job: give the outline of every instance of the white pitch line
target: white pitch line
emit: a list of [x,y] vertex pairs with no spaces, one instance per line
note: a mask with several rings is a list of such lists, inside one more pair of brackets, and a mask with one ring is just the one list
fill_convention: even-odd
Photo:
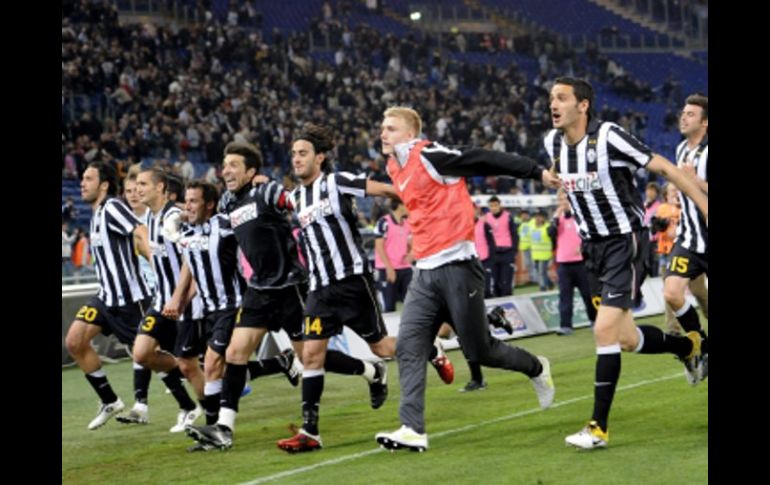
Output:
[[[323,467],[337,464],[375,454],[386,450],[378,447],[367,451],[343,456],[314,464],[277,473],[245,482],[239,485],[255,485],[308,472]],[[438,438],[463,432],[489,425],[521,417],[543,411],[539,408],[531,409],[465,426],[436,433],[431,433],[431,439]],[[628,390],[655,383],[676,378],[681,378],[682,374],[678,373],[670,375],[642,381],[617,388],[616,392]],[[593,398],[593,394],[582,396],[554,403],[549,409],[557,408]]]

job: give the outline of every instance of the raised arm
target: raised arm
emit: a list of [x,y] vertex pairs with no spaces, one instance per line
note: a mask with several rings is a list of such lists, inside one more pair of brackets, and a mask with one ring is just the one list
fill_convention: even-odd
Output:
[[539,165],[533,159],[520,155],[473,147],[465,149],[449,148],[434,142],[423,149],[422,154],[433,166],[439,174],[453,176],[500,175],[541,180],[547,186],[551,188],[558,188],[558,176]]
[[645,167],[650,171],[663,176],[670,181],[680,190],[686,195],[692,199],[707,221],[708,217],[708,197],[702,191],[698,185],[680,169],[668,160],[656,153]]
[[370,196],[380,196],[387,197],[397,201],[401,201],[392,185],[379,182],[370,179],[366,179],[366,194]]

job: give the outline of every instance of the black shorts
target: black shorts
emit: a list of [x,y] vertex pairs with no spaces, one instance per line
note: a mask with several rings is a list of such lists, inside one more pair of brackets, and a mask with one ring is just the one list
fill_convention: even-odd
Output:
[[305,312],[305,318],[303,331],[305,340],[318,340],[330,338],[341,333],[344,325],[349,327],[368,343],[374,343],[379,341],[388,334],[381,313],[381,309],[375,296],[374,285],[370,274],[351,276],[311,292],[308,296]]
[[241,327],[258,328],[266,328],[270,331],[276,332],[284,329],[292,341],[302,340],[302,320],[306,290],[306,284],[300,284],[278,289],[272,289],[258,290],[248,287],[243,297],[242,307],[235,324]]
[[[202,320],[202,334],[201,341],[206,343],[207,346],[224,357],[231,338],[238,314],[240,310],[236,309],[220,310],[211,313],[207,313]],[[206,347],[202,344],[201,347]]]
[[583,254],[586,265],[591,293],[594,303],[600,301],[602,305],[625,309],[633,308],[641,303],[641,287],[646,275],[647,253],[649,242],[648,230],[643,230],[627,234],[613,236],[598,240],[587,240],[583,242]]
[[702,274],[708,275],[708,255],[692,252],[682,246],[677,241],[669,256],[669,263],[666,268],[664,278],[672,275],[691,279],[695,279]]
[[202,325],[202,319],[178,321],[176,323],[177,332],[174,349],[174,355],[178,357],[195,357],[205,352],[206,342],[203,336]]
[[142,301],[122,306],[112,307],[108,307],[97,296],[93,296],[80,308],[76,314],[75,319],[83,321],[87,323],[100,326],[102,335],[108,336],[114,333],[120,343],[132,347],[137,333],[137,323],[142,319],[143,311]]
[[154,338],[158,343],[161,349],[170,352],[174,352],[177,339],[177,321],[163,316],[159,311],[152,309],[145,315],[140,324],[138,330],[138,335],[147,335]]

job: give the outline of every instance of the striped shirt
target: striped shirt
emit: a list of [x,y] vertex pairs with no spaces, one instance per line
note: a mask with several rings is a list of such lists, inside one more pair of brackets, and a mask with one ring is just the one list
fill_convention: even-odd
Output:
[[192,226],[187,225],[178,244],[195,280],[199,294],[203,301],[205,314],[220,310],[237,309],[241,304],[241,298],[245,285],[238,271],[237,243],[227,217],[222,214],[217,214],[203,224]]
[[181,210],[172,201],[168,201],[164,207],[156,214],[151,214],[149,218],[149,239],[152,252],[153,265],[157,279],[156,288],[156,296],[154,300],[153,309],[161,312],[165,304],[170,300],[178,281],[182,263],[181,252],[175,243],[165,238],[162,231],[166,218],[181,214]]
[[290,200],[296,211],[305,241],[311,291],[327,286],[333,281],[338,281],[347,277],[372,272],[362,245],[362,238],[357,227],[357,220],[353,197],[364,197],[366,193],[366,174],[355,175],[347,172],[340,172],[332,174],[323,173],[309,186],[299,186],[292,192]]
[[643,207],[640,193],[637,189],[634,173],[637,169],[645,167],[652,157],[651,149],[614,123],[593,120],[588,125],[587,134],[576,145],[568,145],[560,130],[554,129],[548,132],[544,139],[545,148],[561,179],[576,218],[582,239],[593,239],[630,233],[645,228]]
[[[686,249],[692,252],[703,254],[708,253],[708,230],[705,219],[693,201],[680,191],[679,196],[682,210],[676,234],[678,243]],[[698,145],[691,150],[687,146],[687,140],[681,141],[676,150],[676,164],[681,167],[686,163],[694,166],[697,176],[708,183],[708,137],[706,136]]]
[[94,212],[90,225],[90,235],[91,249],[94,259],[94,265],[100,285],[98,296],[108,307],[122,306],[143,300],[152,295],[151,288],[142,276],[133,240],[133,231],[141,224],[126,203],[117,198],[111,197],[104,200]]
[[[139,254],[139,262],[142,274],[145,279],[154,293],[157,286],[157,279],[151,264],[143,255]],[[148,226],[151,214],[151,210],[147,209],[142,216],[137,216],[141,223]]]

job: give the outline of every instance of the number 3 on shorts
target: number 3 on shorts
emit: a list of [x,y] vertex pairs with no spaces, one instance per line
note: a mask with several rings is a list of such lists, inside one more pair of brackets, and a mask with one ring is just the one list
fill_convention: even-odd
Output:
[[143,331],[147,332],[151,331],[156,323],[156,318],[153,316],[149,315],[144,318],[144,323],[141,327]]

